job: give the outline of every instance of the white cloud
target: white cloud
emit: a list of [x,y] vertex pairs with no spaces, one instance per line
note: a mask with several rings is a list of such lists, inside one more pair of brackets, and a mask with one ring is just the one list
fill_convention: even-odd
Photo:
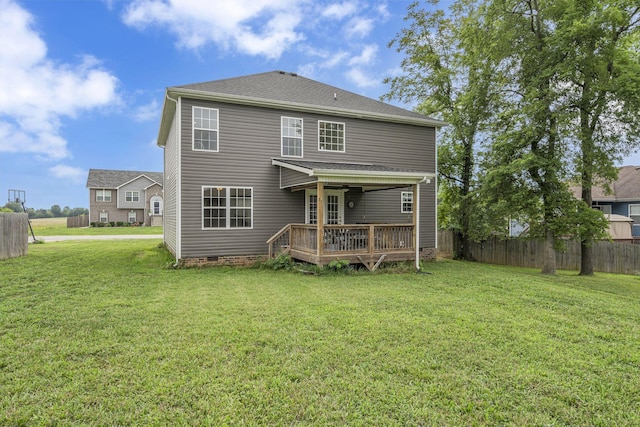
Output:
[[87,176],[87,171],[75,167],[59,164],[49,168],[50,173],[55,177],[58,178],[71,180],[73,182],[80,183],[84,182]]
[[335,3],[323,8],[321,12],[321,16],[327,17],[341,19],[351,15],[356,12],[358,8],[356,2],[344,2],[342,3]]
[[295,29],[303,20],[302,3],[298,0],[218,0],[214,2],[208,2],[196,0],[175,0],[168,2],[161,0],[136,0],[126,8],[123,19],[127,25],[141,30],[149,26],[165,27],[178,38],[178,46],[190,49],[197,49],[212,41],[225,49],[234,48],[245,54],[263,56],[269,59],[278,59],[284,51],[305,37]]
[[351,69],[346,72],[346,77],[357,86],[361,88],[373,87],[378,85],[381,83],[380,79],[371,76],[366,73],[360,68],[356,67]]
[[135,121],[140,122],[155,120],[159,119],[160,115],[160,110],[159,103],[154,99],[148,104],[137,107],[135,111],[134,116]]
[[11,0],[0,0],[0,37],[2,41],[0,45],[0,136],[0,152],[26,152],[35,153],[47,158],[59,159],[69,156],[67,141],[60,135],[61,117],[76,117],[80,112],[109,105],[118,101],[116,90],[118,81],[113,75],[101,69],[98,60],[87,55],[76,65],[57,63],[47,57],[47,46],[33,27],[33,18],[27,11]]
[[345,31],[348,38],[364,38],[370,34],[374,27],[374,23],[373,19],[366,18],[362,17],[354,17],[347,23]]
[[372,65],[375,61],[377,57],[378,47],[376,44],[365,45],[360,55],[353,57],[349,60],[349,65],[354,66],[361,65],[359,66],[366,65]]

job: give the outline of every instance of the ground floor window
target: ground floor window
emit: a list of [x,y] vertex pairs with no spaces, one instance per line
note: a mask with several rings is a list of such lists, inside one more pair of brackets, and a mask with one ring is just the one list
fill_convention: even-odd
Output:
[[401,213],[412,213],[413,211],[413,192],[402,192],[401,195]]
[[137,222],[137,218],[136,213],[135,211],[130,211],[132,212],[128,212],[128,221],[129,223],[133,223]]
[[253,224],[253,189],[249,187],[202,187],[203,213],[203,229],[212,229],[247,228],[252,228]]
[[99,218],[99,222],[103,223],[107,223],[108,221],[108,212],[103,212],[105,211],[101,212],[100,213]]

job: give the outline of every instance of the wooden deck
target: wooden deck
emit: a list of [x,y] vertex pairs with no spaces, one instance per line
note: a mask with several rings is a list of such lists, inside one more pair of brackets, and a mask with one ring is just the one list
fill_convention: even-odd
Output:
[[269,256],[274,257],[281,253],[288,253],[292,258],[319,265],[325,265],[335,260],[347,260],[353,264],[363,263],[371,270],[375,269],[381,261],[402,261],[415,259],[416,254],[415,245],[415,227],[411,224],[357,224],[323,225],[321,232],[323,237],[322,244],[318,246],[318,239],[319,233],[317,225],[307,224],[288,224],[270,239],[266,242],[269,246]]

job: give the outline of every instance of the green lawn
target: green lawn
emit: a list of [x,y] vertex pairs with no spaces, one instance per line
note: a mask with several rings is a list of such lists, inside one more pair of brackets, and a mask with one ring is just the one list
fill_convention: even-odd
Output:
[[95,236],[96,235],[152,235],[163,234],[163,227],[159,226],[149,227],[151,226],[135,227],[93,227],[71,228],[66,228],[66,218],[48,218],[44,219],[32,219],[31,224],[36,238],[50,236],[64,236],[87,235]]
[[396,425],[639,426],[640,418],[640,277],[601,274],[587,279],[570,272],[547,278],[532,270],[447,261],[425,265],[430,274],[360,274],[348,276],[314,276],[264,270],[223,268],[170,270],[165,267],[170,261],[156,240],[52,242],[29,247],[29,256],[0,262],[0,425]]

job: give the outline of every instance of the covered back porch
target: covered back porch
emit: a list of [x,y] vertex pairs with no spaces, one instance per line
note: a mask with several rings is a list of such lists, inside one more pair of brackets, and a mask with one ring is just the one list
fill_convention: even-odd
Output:
[[[331,163],[284,159],[274,159],[272,163],[281,168],[281,188],[293,191],[305,191],[313,194],[313,213],[309,212],[309,199],[306,206],[306,223],[295,223],[287,224],[267,241],[270,258],[285,252],[295,259],[319,265],[325,265],[336,260],[347,260],[353,264],[362,264],[373,271],[384,261],[401,261],[414,260],[419,269],[420,183],[429,182],[434,174],[376,165]],[[407,189],[410,196],[405,222],[388,221],[345,223],[341,220],[345,217],[335,207],[335,192],[355,190],[366,192],[387,190],[396,188]],[[400,211],[400,199],[396,208]]]

